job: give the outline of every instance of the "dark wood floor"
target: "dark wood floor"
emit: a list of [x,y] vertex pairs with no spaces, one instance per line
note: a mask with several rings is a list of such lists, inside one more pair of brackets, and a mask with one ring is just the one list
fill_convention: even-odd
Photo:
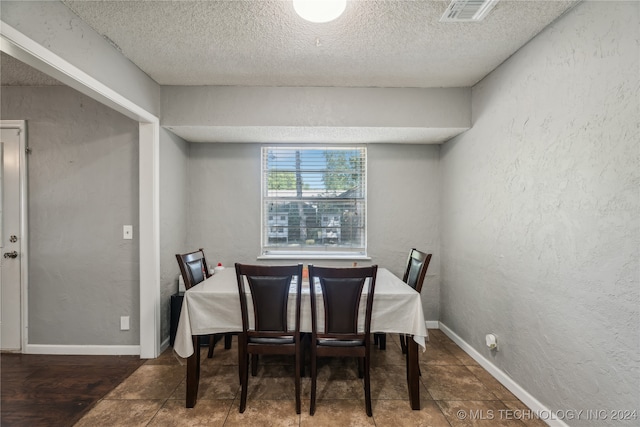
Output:
[[1,427],[71,426],[100,399],[112,390],[145,362],[137,356],[80,356],[30,355],[2,353],[0,357],[0,423]]

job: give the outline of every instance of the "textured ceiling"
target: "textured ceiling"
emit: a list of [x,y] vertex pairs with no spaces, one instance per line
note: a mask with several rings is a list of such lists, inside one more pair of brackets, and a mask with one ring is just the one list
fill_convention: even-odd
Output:
[[[438,22],[450,2],[429,0],[349,1],[343,15],[334,21],[322,24],[314,24],[304,21],[295,14],[290,0],[161,1],[155,0],[61,0],[64,4],[160,85],[292,86],[329,87],[467,87],[473,86],[563,13],[576,4],[578,0],[501,0],[482,22]],[[463,130],[421,127],[415,128],[242,127],[178,126],[171,130],[187,140],[202,142],[228,141],[277,142],[287,141],[437,143],[448,140]],[[0,85],[57,85],[61,83],[3,54],[0,58]]]
[[108,39],[128,58],[160,85],[330,86],[345,87],[467,87],[475,84],[571,6],[576,1],[501,0],[484,21],[477,23],[439,23],[449,1],[349,1],[343,15],[334,21],[322,24],[314,24],[304,21],[295,14],[291,1],[280,0],[240,1],[155,1],[147,0],[109,1],[91,0],[79,1],[63,0],[65,4],[99,33]]

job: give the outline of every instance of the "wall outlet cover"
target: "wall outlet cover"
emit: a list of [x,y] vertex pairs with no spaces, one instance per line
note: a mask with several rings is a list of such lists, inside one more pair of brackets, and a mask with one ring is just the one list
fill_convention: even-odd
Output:
[[133,239],[133,226],[131,225],[124,225],[123,228],[123,239]]

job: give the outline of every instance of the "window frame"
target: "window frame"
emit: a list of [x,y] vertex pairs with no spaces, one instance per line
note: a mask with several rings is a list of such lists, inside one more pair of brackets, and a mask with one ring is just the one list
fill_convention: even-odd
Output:
[[[260,167],[260,254],[256,259],[280,259],[284,260],[293,259],[297,260],[310,259],[345,260],[370,260],[368,253],[368,160],[368,148],[366,144],[343,144],[339,145],[329,144],[265,144],[261,146]],[[303,247],[296,249],[287,249],[268,246],[266,231],[274,224],[268,224],[266,211],[267,201],[266,189],[268,185],[267,181],[266,161],[265,156],[272,150],[290,150],[294,149],[307,150],[330,150],[335,148],[342,150],[348,149],[361,150],[364,167],[364,171],[361,175],[362,189],[362,201],[364,208],[364,224],[362,228],[362,246],[351,250],[347,248],[335,249],[328,245],[320,246],[312,249]],[[274,218],[278,215],[273,213]]]

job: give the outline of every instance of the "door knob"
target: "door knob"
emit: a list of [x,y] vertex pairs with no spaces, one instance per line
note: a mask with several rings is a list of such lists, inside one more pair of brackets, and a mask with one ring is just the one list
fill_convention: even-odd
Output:
[[11,251],[13,252],[8,252],[4,253],[4,258],[17,258],[18,254],[17,251]]

